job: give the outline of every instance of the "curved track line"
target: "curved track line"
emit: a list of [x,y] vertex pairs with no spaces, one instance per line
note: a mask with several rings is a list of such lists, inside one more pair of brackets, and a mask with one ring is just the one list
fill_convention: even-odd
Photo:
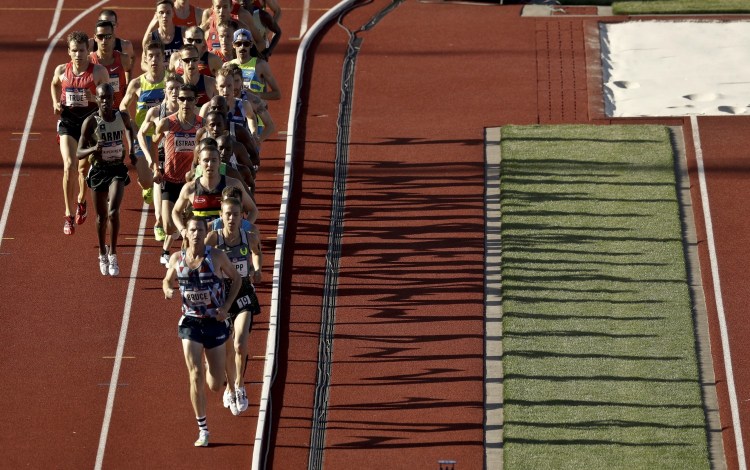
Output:
[[727,383],[734,434],[740,470],[747,470],[747,465],[745,459],[744,446],[742,440],[741,426],[729,344],[727,325],[724,310],[718,266],[709,201],[697,116],[691,114],[690,119],[693,134],[693,138],[696,157],[698,167],[697,170],[701,195],[709,256],[719,324],[724,363],[727,376]]
[[276,353],[278,341],[279,302],[281,295],[280,290],[288,211],[288,207],[291,194],[292,161],[294,156],[294,143],[298,111],[301,105],[299,94],[302,82],[303,67],[309,45],[320,29],[334,17],[357,0],[342,0],[317,20],[302,40],[299,47],[296,59],[288,122],[288,128],[281,201],[274,260],[271,301],[269,312],[269,327],[263,377],[263,381],[253,453],[252,470],[258,470],[265,467],[265,458],[268,453],[263,451],[264,437],[271,428],[271,422],[266,427],[266,420],[270,406],[270,391],[276,372]]
[[[50,41],[41,62],[32,98],[32,100],[25,124],[24,131],[21,140],[8,191],[0,220],[0,245],[1,247],[9,215],[10,209],[20,173],[21,168],[34,119],[45,72],[52,53],[57,43],[68,30],[85,16],[95,10],[110,0],[101,0],[83,11],[58,31]],[[59,17],[59,12],[55,14]]]
[[58,0],[57,6],[56,6],[54,15],[50,27],[47,38],[49,39],[53,35],[57,28],[59,21],[64,1],[65,0]]

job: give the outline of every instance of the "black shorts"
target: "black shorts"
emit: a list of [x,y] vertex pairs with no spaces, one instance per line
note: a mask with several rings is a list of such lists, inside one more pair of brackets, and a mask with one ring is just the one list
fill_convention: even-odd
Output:
[[93,164],[90,169],[86,180],[87,186],[96,192],[108,192],[112,181],[117,180],[124,182],[125,187],[129,184],[130,180],[127,167],[124,163],[119,163],[111,164],[103,163],[101,164]]
[[67,107],[63,107],[57,126],[57,131],[58,135],[69,135],[77,141],[81,138],[81,130],[84,120],[90,115],[97,111],[96,107],[86,110],[84,109],[75,113],[71,111]]
[[207,349],[211,349],[220,346],[226,342],[230,335],[230,329],[227,321],[220,322],[213,318],[203,318],[189,317],[182,315],[178,324],[178,335],[181,339],[185,339],[202,344]]
[[161,195],[163,201],[168,200],[175,204],[179,197],[181,190],[185,183],[175,183],[163,180],[161,184]]
[[[247,311],[254,315],[258,315],[261,311],[258,299],[253,285],[248,278],[242,278],[242,286],[235,300],[228,311],[231,320],[233,323],[235,317],[242,311]],[[226,278],[225,283],[227,291],[231,288],[231,280]]]

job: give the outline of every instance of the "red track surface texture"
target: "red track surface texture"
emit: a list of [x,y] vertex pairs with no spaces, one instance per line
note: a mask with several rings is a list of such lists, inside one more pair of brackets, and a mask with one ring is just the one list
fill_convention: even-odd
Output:
[[[511,124],[609,121],[589,114],[589,97],[597,94],[586,85],[585,18],[520,18],[520,6],[485,6],[408,2],[400,5],[369,31],[359,34],[363,41],[356,72],[343,239],[324,468],[434,468],[439,459],[456,459],[461,470],[483,467],[483,128]],[[0,392],[7,400],[0,428],[1,467],[87,468],[95,462],[142,205],[135,180],[127,189],[122,214],[121,278],[102,278],[97,270],[93,219],[68,238],[62,235],[61,162],[55,139],[48,87],[52,66],[67,61],[64,44],[58,45],[47,68],[31,135],[0,251],[0,278],[5,279],[4,326],[0,331]],[[341,73],[347,34],[332,24],[310,50],[296,152],[294,192],[286,255],[279,369],[273,396],[270,468],[295,469],[307,467],[330,212]],[[220,406],[220,395],[210,394],[208,414],[213,448],[194,450],[195,426],[188,397],[187,376],[176,334],[178,303],[162,299],[158,244],[150,238],[150,217],[135,289],[125,350],[103,463],[105,468],[170,468],[187,463],[196,468],[249,466],[254,436],[262,361],[254,358],[246,376],[251,403],[248,414],[236,419]],[[745,118],[699,119],[743,423],[749,423],[750,370],[742,342],[749,328],[744,322],[748,229],[739,201],[747,191],[747,137],[738,130],[749,123]],[[14,67],[0,77],[5,113],[0,114],[0,198],[5,199],[37,71],[47,44],[45,40],[56,1],[42,0],[31,10],[3,10],[3,59]],[[265,145],[258,197],[267,268],[271,265],[281,185],[283,135]],[[285,130],[289,94],[302,2],[295,0],[284,6],[284,39],[271,63],[285,98],[270,108],[279,130]],[[707,295],[728,463],[736,467],[712,293]],[[150,1],[138,0],[120,8],[120,35],[137,41],[150,17]],[[348,13],[342,23],[354,31],[388,3],[378,0]],[[268,315],[262,315],[251,337],[251,356],[264,355]],[[80,0],[68,0],[59,25],[64,25],[90,3]],[[262,306],[269,306],[270,267],[259,291]],[[310,23],[334,3],[313,3]],[[703,285],[711,285],[703,241]],[[75,27],[92,30],[95,12]],[[705,240],[702,217],[697,217],[700,240]],[[694,151],[688,151],[694,171]]]

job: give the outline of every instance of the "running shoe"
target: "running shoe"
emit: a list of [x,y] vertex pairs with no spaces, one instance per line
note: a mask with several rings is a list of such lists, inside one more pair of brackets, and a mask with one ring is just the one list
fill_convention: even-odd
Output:
[[111,254],[109,255],[108,256],[108,260],[109,264],[108,271],[110,276],[118,276],[120,272],[116,254]]
[[198,439],[195,441],[194,446],[199,447],[207,447],[208,445],[209,437],[209,433],[208,431],[200,430],[199,433]]
[[104,276],[108,275],[109,263],[108,258],[106,254],[100,254],[98,257],[99,261],[99,265],[101,274]]
[[238,414],[243,412],[247,410],[248,406],[248,401],[245,388],[244,386],[235,387],[236,397],[236,401],[238,410]]
[[75,221],[76,225],[82,225],[86,221],[87,215],[87,205],[86,200],[82,202],[78,202],[77,204],[75,216]]
[[160,263],[166,267],[168,267],[170,258],[170,255],[168,251],[164,251],[160,258]]
[[164,241],[166,237],[166,234],[163,228],[164,227],[154,227],[154,237],[156,241]]
[[234,400],[234,396],[232,392],[227,388],[226,388],[223,394],[223,404],[224,408],[229,408],[232,401],[233,402]]
[[69,216],[65,216],[64,229],[64,234],[69,235],[73,235],[75,231],[74,221],[73,217]]
[[148,188],[143,190],[142,191],[142,196],[145,203],[149,205],[153,204],[153,188]]
[[230,411],[234,416],[238,416],[240,413],[239,409],[239,405],[235,399],[235,397],[234,393],[230,392],[229,391],[228,406],[228,407]]

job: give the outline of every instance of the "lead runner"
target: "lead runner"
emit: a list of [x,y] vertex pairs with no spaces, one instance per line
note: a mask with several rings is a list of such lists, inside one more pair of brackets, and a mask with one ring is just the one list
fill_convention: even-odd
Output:
[[[198,439],[193,443],[197,447],[208,447],[209,433],[206,418],[206,383],[212,391],[220,391],[225,379],[225,345],[230,333],[227,319],[229,306],[233,304],[241,285],[240,275],[225,253],[205,244],[207,229],[206,221],[200,218],[190,217],[184,234],[186,246],[184,250],[173,254],[170,258],[167,272],[163,280],[163,291],[166,299],[171,299],[174,293],[173,283],[178,280],[182,303],[182,314],[178,326],[178,335],[182,341],[183,351],[190,378],[190,396],[199,429]],[[225,296],[225,282],[228,278],[231,282],[231,288]],[[208,370],[204,371],[203,357],[204,353]]]

